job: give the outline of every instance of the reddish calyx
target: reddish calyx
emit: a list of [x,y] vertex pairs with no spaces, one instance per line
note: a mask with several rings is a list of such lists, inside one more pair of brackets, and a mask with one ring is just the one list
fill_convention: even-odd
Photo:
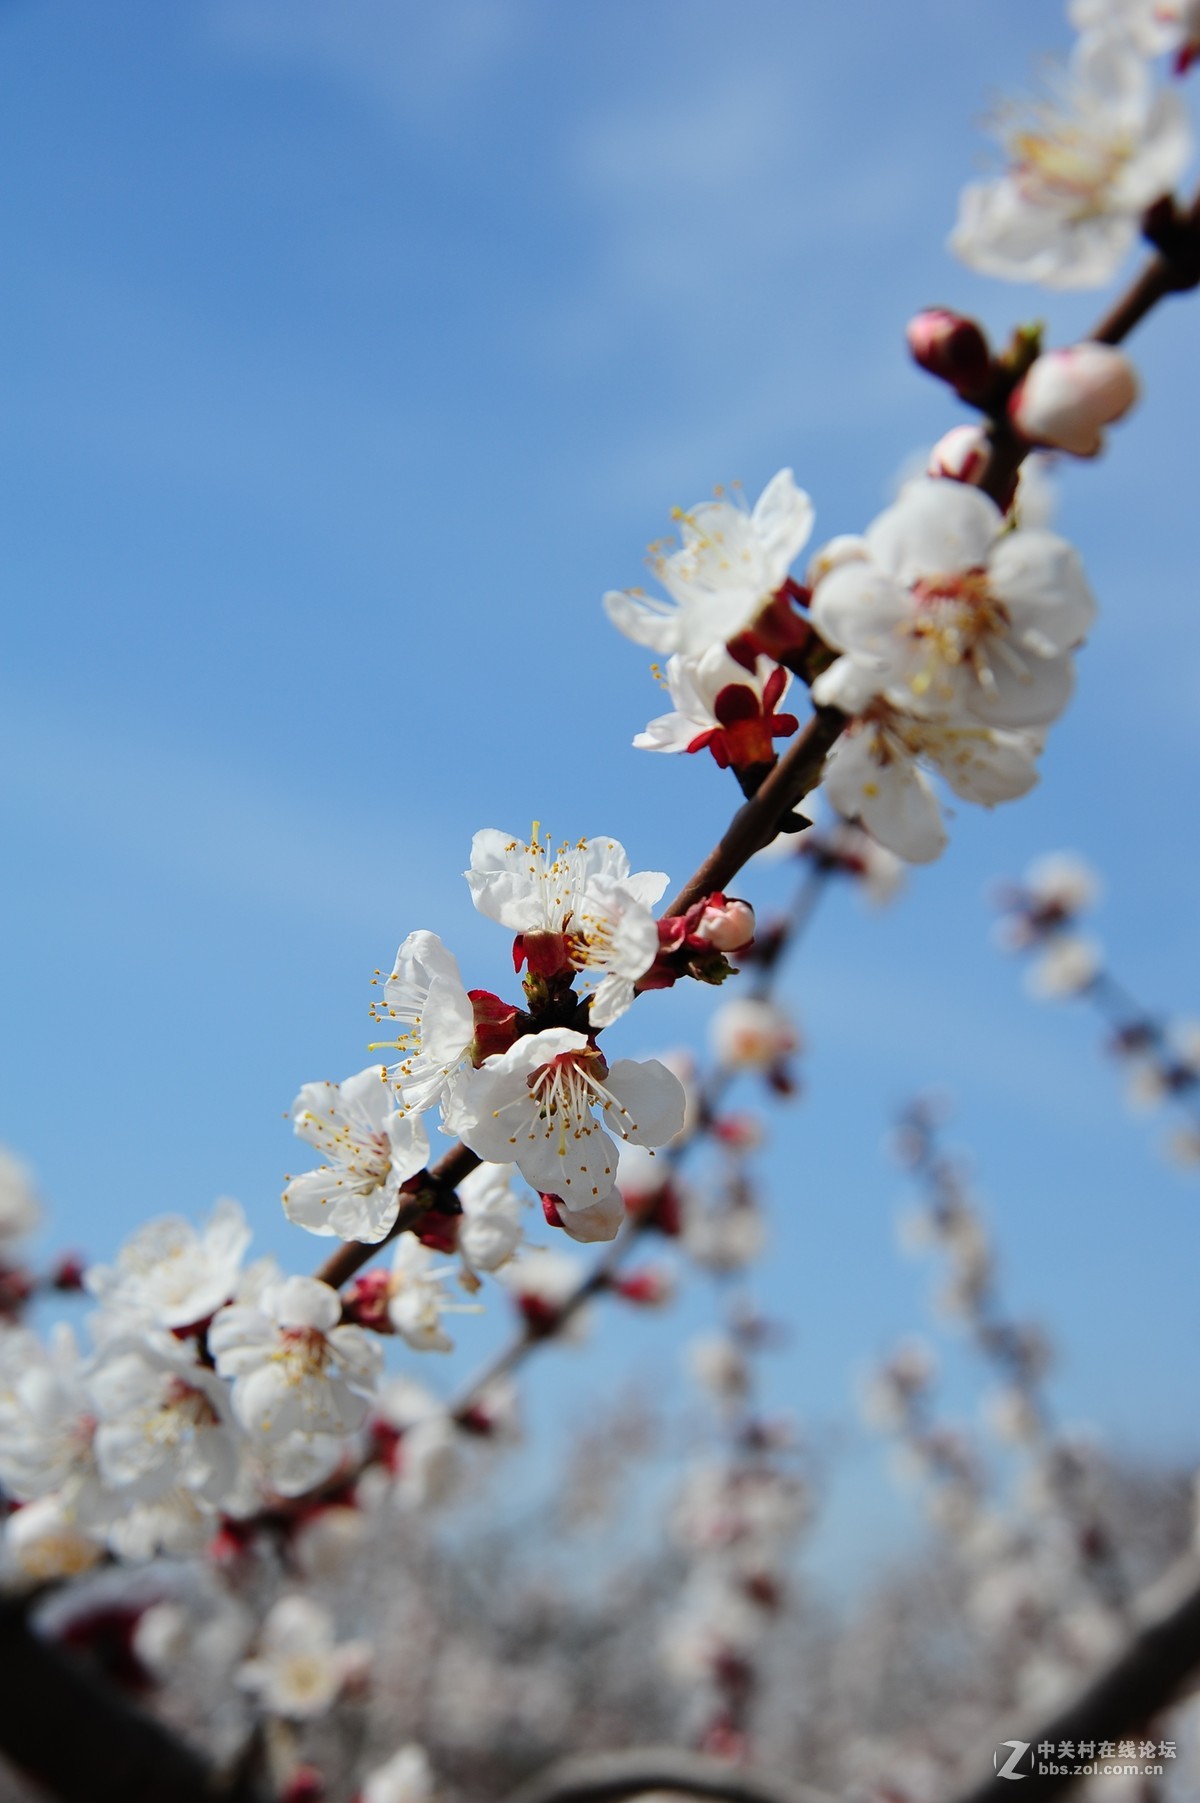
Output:
[[376,1270],[364,1273],[355,1279],[343,1294],[343,1321],[379,1333],[393,1333],[388,1310],[390,1283],[386,1272]]
[[420,1243],[440,1253],[451,1254],[457,1249],[460,1220],[460,1215],[443,1213],[436,1209],[430,1209],[412,1230]]
[[519,1010],[492,993],[481,989],[468,991],[473,1010],[475,1033],[471,1048],[472,1063],[477,1067],[490,1055],[507,1051],[519,1036]]
[[691,754],[708,747],[720,769],[731,768],[738,772],[769,764],[774,760],[773,739],[789,737],[798,730],[799,722],[795,714],[774,712],[788,682],[787,672],[778,667],[770,674],[761,697],[747,684],[728,684],[714,697],[713,710],[719,724],[696,736],[685,749]]
[[812,644],[815,636],[811,623],[797,611],[797,606],[808,606],[812,592],[788,577],[756,617],[752,625],[728,643],[727,648],[731,656],[752,674],[759,656],[766,655],[778,663],[791,663]]
[[514,970],[520,971],[523,965],[528,965],[529,975],[551,980],[573,972],[568,939],[565,934],[546,931],[535,931],[516,935],[513,951]]

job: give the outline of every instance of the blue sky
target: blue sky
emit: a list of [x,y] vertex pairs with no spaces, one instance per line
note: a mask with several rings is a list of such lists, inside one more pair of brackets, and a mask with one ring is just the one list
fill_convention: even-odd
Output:
[[[953,402],[905,360],[904,320],[935,300],[973,310],[996,331],[1041,316],[1059,341],[1083,330],[1101,302],[982,283],[943,250],[959,187],[985,164],[981,115],[1068,37],[1052,11],[1030,0],[795,5],[464,0],[124,0],[7,0],[0,8],[0,218],[7,401],[0,510],[7,605],[0,689],[5,1029],[0,1134],[39,1167],[59,1239],[103,1255],[152,1212],[203,1213],[220,1192],[245,1202],[261,1245],[305,1270],[322,1249],[281,1221],[277,1192],[299,1158],[282,1115],[300,1083],[365,1063],[369,977],[413,926],[440,930],[477,985],[505,983],[506,942],[472,910],[460,873],[477,826],[619,835],[636,863],[687,875],[737,799],[712,765],[635,754],[628,740],[659,704],[643,655],[606,626],[601,592],[634,581],[671,508],[740,478],[751,496],[785,463],[815,498],[819,536],[860,528],[886,501],[901,462],[958,418]],[[1061,1408],[1142,1453],[1195,1456],[1197,1186],[1155,1158],[1155,1128],[1126,1116],[1083,1013],[1038,1009],[988,942],[987,882],[1049,847],[1074,846],[1107,873],[1101,928],[1119,971],[1152,1003],[1200,1013],[1193,948],[1200,875],[1192,848],[1200,650],[1186,506],[1195,300],[1164,307],[1136,341],[1146,398],[1101,463],[1065,474],[1060,525],[1081,547],[1103,610],[1071,712],[1053,735],[1037,794],[994,815],[960,811],[950,851],[881,919],[832,895],[787,983],[810,1039],[805,1102],[777,1124],[765,1167],[777,1226],[763,1302],[795,1325],[771,1392],[823,1427],[846,1418],[857,1371],[924,1316],[931,1275],[900,1260],[891,1230],[901,1186],[879,1150],[891,1113],[914,1088],[949,1087],[991,1208],[1015,1305],[1050,1318],[1062,1346]],[[676,1341],[711,1309],[701,1289],[670,1319],[632,1324],[532,1380],[541,1420],[628,1369],[673,1370]],[[849,1431],[824,1541],[830,1569],[849,1568],[905,1519],[869,1440]],[[706,996],[651,996],[619,1031],[624,1049],[654,1051],[703,1026]],[[500,1331],[499,1310],[463,1331],[465,1364]],[[783,893],[775,870],[746,883],[756,901]]]

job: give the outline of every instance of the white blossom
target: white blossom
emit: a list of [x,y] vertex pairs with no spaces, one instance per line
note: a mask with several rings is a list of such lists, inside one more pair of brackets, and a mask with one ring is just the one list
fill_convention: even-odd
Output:
[[110,1511],[94,1461],[95,1414],[87,1383],[87,1368],[70,1328],[60,1322],[53,1331],[47,1346],[28,1330],[16,1328],[0,1337],[0,1484],[21,1503],[60,1492],[64,1509],[89,1529],[103,1523]]
[[226,1386],[212,1372],[200,1366],[186,1348],[169,1335],[106,1343],[89,1377],[88,1389],[96,1414],[94,1449],[100,1477],[130,1503],[159,1502],[170,1492],[181,1488],[211,1512],[223,1503],[233,1487],[238,1461],[238,1445]]
[[658,1061],[621,1060],[610,1066],[584,1035],[557,1027],[518,1039],[507,1052],[492,1055],[465,1081],[456,1098],[454,1129],[480,1157],[498,1163],[512,1160],[535,1190],[557,1196],[566,1208],[586,1208],[607,1197],[614,1187],[618,1153],[611,1134],[647,1146],[665,1145],[683,1126],[685,1099],[680,1081]]
[[40,1223],[41,1211],[32,1171],[25,1163],[5,1147],[0,1146],[0,1246],[5,1246],[34,1232]]
[[409,1029],[393,1041],[380,1043],[395,1046],[402,1056],[386,1072],[404,1109],[419,1113],[448,1098],[463,1067],[469,1063],[475,1028],[472,1002],[461,980],[457,962],[435,933],[420,929],[410,934],[398,949],[394,966],[385,984],[383,1005],[374,1014],[379,1021],[400,1021]]
[[510,1259],[521,1244],[523,1205],[513,1188],[516,1165],[483,1163],[458,1183],[457,1192],[462,1208],[456,1248],[466,1265],[473,1271],[495,1271]]
[[337,1644],[332,1617],[305,1595],[290,1595],[278,1600],[264,1620],[256,1656],[241,1666],[237,1681],[257,1696],[263,1708],[270,1713],[291,1720],[311,1720],[327,1713],[341,1691],[349,1671],[361,1662],[362,1643]]
[[738,500],[719,498],[676,513],[681,542],[678,548],[652,547],[649,565],[670,598],[663,600],[638,589],[606,593],[603,604],[611,620],[624,635],[663,654],[678,652],[696,656],[731,639],[747,628],[787,580],[789,569],[810,536],[814,517],[810,497],[796,487],[791,470],[783,469],[771,480],[751,512]]
[[723,1069],[768,1071],[797,1050],[801,1042],[799,1031],[790,1014],[778,1003],[765,998],[742,996],[723,1001],[712,1015],[709,1027],[709,1041],[714,1058]]
[[91,1266],[86,1275],[86,1287],[103,1303],[106,1316],[131,1316],[162,1328],[174,1329],[203,1323],[235,1294],[243,1257],[252,1236],[239,1203],[229,1198],[219,1199],[202,1234],[181,1217],[169,1216],[153,1220],[137,1231],[123,1246],[114,1266]]
[[345,1435],[363,1422],[382,1362],[379,1342],[359,1327],[339,1325],[342,1304],[337,1291],[313,1278],[293,1277],[266,1289],[257,1308],[235,1303],[219,1312],[208,1334],[218,1374],[233,1381],[233,1412],[270,1462],[272,1478],[284,1494],[296,1494],[333,1470],[341,1455]]
[[631,1006],[635,983],[653,962],[658,950],[658,929],[650,911],[668,886],[665,872],[632,872],[624,846],[610,838],[564,842],[554,851],[548,834],[543,840],[536,822],[528,844],[492,828],[474,834],[470,869],[465,873],[477,909],[524,938],[545,935],[561,944],[550,952],[569,968],[601,979],[591,1002],[590,1021],[596,1028],[607,1026]]
[[952,724],[906,716],[881,702],[845,731],[831,752],[822,782],[827,801],[847,818],[858,820],[881,845],[903,860],[920,864],[936,859],[948,843],[938,798],[921,765],[933,767],[959,797],[990,807],[1028,793],[1038,780],[1037,759],[1044,745],[1039,732],[997,730],[974,721]]
[[1142,55],[1155,56],[1167,51],[1175,51],[1177,72],[1183,73],[1200,49],[1200,0],[1070,0],[1068,14],[1071,24],[1081,33],[1114,33],[1124,35]]
[[288,1182],[283,1194],[284,1210],[290,1220],[316,1234],[374,1243],[386,1237],[398,1216],[403,1182],[423,1168],[429,1155],[428,1136],[419,1118],[393,1106],[381,1066],[372,1066],[341,1082],[306,1083],[293,1103],[291,1113],[297,1135],[328,1156],[329,1162]]
[[1156,90],[1151,72],[1128,39],[1116,32],[1095,32],[1078,40],[1068,68],[1059,72],[1056,95],[1049,102],[1010,106],[997,123],[1010,166],[997,180],[965,188],[951,247],[966,263],[985,274],[1064,288],[1102,286],[1113,277],[1136,240],[1140,217],[1148,205],[1172,189],[1192,150],[1186,108],[1176,91]]
[[1096,608],[1076,552],[1064,540],[1042,530],[1007,530],[1003,513],[988,496],[962,483],[927,478],[915,481],[872,524],[852,555],[845,549],[817,585],[812,604],[813,621],[828,643],[845,654],[814,685],[814,697],[858,715],[874,696],[924,718],[1007,729],[1045,726],[1065,708],[1074,682],[1070,652],[1083,641]]
[[413,1742],[403,1746],[384,1764],[367,1775],[360,1791],[360,1803],[431,1803],[435,1789],[433,1776],[425,1750]]
[[[773,753],[770,715],[788,692],[791,676],[768,657],[758,656],[751,671],[742,666],[720,642],[699,655],[673,654],[666,663],[665,682],[674,710],[655,718],[632,740],[635,748],[668,753],[686,752],[716,737],[719,744],[728,729],[738,732],[723,704],[718,709],[718,698],[731,688],[748,693],[758,705],[758,715],[740,729],[743,738],[750,738],[750,754],[729,759],[738,765],[769,761]],[[745,707],[735,716],[740,724]],[[770,704],[764,705],[769,684]],[[745,703],[745,694],[733,698]],[[796,721],[788,716],[794,732]]]
[[0,1583],[9,1588],[76,1577],[95,1566],[105,1555],[104,1541],[80,1526],[73,1509],[56,1493],[33,1500],[7,1517],[0,1541]]
[[1048,942],[1026,973],[1026,984],[1031,994],[1041,999],[1059,999],[1077,994],[1089,986],[1101,970],[1103,962],[1102,949],[1097,941],[1083,935],[1056,933]]
[[389,1282],[388,1315],[393,1327],[412,1348],[422,1351],[451,1351],[454,1344],[441,1327],[440,1316],[446,1312],[461,1312],[462,1306],[451,1304],[442,1285],[453,1268],[437,1263],[437,1254],[410,1234],[401,1234],[396,1243]]

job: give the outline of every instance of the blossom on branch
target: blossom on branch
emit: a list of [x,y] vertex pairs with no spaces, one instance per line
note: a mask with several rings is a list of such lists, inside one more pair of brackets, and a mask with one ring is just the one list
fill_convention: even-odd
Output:
[[655,718],[632,740],[635,748],[671,753],[709,750],[720,768],[744,770],[771,763],[775,756],[773,740],[793,735],[800,725],[795,715],[776,711],[790,684],[790,674],[766,657],[756,657],[749,669],[732,657],[723,645],[715,645],[697,658],[675,654],[668,660],[665,680],[675,711]]
[[1000,729],[1046,726],[1064,710],[1074,684],[1070,653],[1083,640],[1096,611],[1078,556],[1065,540],[1039,529],[1006,530],[1004,514],[986,495],[960,482],[923,478],[909,484],[896,503],[874,521],[860,541],[837,540],[836,557],[826,553],[812,599],[812,619],[828,643],[845,654],[814,683],[814,698],[857,715],[877,695],[897,708],[932,719],[972,721]]
[[667,888],[667,874],[655,871],[632,872],[624,847],[614,839],[583,839],[551,849],[549,834],[543,840],[536,822],[528,844],[492,828],[475,833],[467,880],[478,911],[518,934],[513,962],[528,964],[531,978],[554,979],[576,973],[598,973],[600,979],[591,1003],[590,1023],[597,1028],[607,1026],[627,1010],[632,1001],[635,982],[651,965],[658,949],[658,930],[650,910]]
[[336,1468],[346,1435],[363,1423],[382,1362],[379,1341],[359,1327],[339,1324],[343,1305],[337,1291],[317,1280],[296,1276],[266,1287],[257,1305],[234,1304],[219,1312],[207,1336],[219,1376],[233,1380],[233,1411],[269,1464],[271,1479],[283,1494],[299,1494]]
[[932,767],[960,798],[990,807],[1028,793],[1038,780],[1036,760],[1043,747],[1043,735],[1034,731],[1001,731],[970,721],[958,724],[922,720],[877,702],[841,736],[827,763],[823,787],[829,803],[849,819],[857,819],[882,846],[910,864],[935,861],[948,841],[937,796],[921,765]]
[[1081,38],[1050,102],[1011,105],[997,124],[1010,166],[997,180],[965,188],[950,246],[963,261],[984,274],[1060,288],[1097,287],[1109,282],[1134,244],[1143,211],[1173,188],[1191,153],[1191,137],[1184,102],[1174,90],[1156,92],[1151,72],[1128,39],[1116,32],[1096,32]]
[[428,1136],[419,1118],[393,1106],[382,1066],[372,1066],[338,1084],[328,1081],[305,1084],[290,1110],[297,1135],[328,1156],[330,1162],[307,1174],[289,1180],[282,1196],[288,1219],[316,1234],[374,1243],[386,1237],[398,1215],[403,1183],[423,1168],[429,1155]]
[[722,497],[676,513],[682,543],[672,551],[653,546],[648,563],[670,599],[652,597],[640,589],[608,592],[603,601],[610,619],[624,635],[665,655],[679,652],[695,657],[740,635],[768,607],[787,582],[790,568],[811,535],[814,515],[810,497],[796,486],[791,470],[783,469],[773,478],[751,511],[742,502]]
[[681,1082],[659,1061],[620,1060],[610,1068],[601,1053],[582,1033],[556,1027],[518,1040],[508,1052],[487,1058],[456,1093],[452,1127],[480,1157],[496,1163],[514,1162],[535,1190],[556,1196],[566,1209],[589,1208],[607,1197],[615,1186],[617,1151],[612,1135],[650,1148],[665,1145],[683,1126],[685,1099]]

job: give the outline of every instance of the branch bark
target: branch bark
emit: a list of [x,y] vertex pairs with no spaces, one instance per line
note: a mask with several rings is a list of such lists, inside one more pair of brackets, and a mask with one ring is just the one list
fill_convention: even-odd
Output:
[[266,1794],[244,1775],[226,1779],[188,1745],[88,1669],[87,1665],[33,1631],[25,1605],[9,1601],[0,1605],[0,1749],[15,1766],[66,1803],[269,1803]]
[[[1056,1716],[1037,1727],[1024,1730],[1020,1737],[1035,1749],[1042,1743],[1115,1741],[1140,1732],[1173,1700],[1200,1666],[1200,1563],[1191,1558],[1175,1568],[1144,1600],[1141,1613],[1148,1618],[1115,1661]],[[1023,1777],[1033,1788],[1019,1793],[1023,1803],[1060,1795],[1078,1781],[1074,1776],[1041,1774],[1036,1771]],[[955,1799],[955,1803],[1011,1803],[1010,1779],[993,1776]]]
[[503,1803],[616,1803],[644,1792],[666,1791],[729,1803],[832,1803],[823,1793],[778,1775],[734,1766],[713,1758],[669,1748],[648,1748],[567,1759],[547,1769],[509,1795]]

